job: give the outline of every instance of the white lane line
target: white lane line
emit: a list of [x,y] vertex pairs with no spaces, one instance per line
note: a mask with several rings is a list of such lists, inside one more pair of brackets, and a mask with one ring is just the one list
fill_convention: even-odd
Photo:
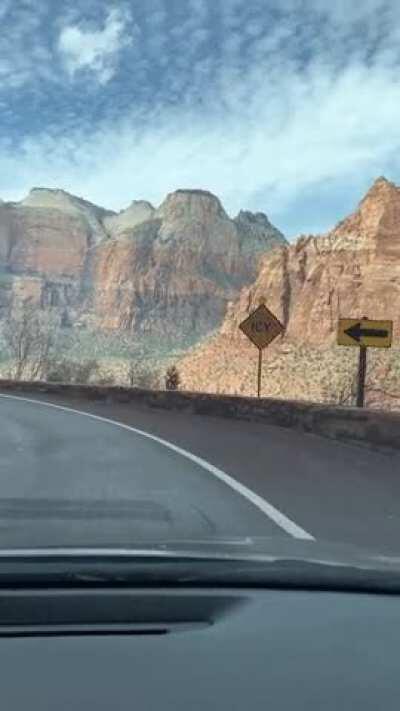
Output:
[[157,443],[175,452],[196,464],[214,476],[249,501],[278,526],[294,538],[305,540],[315,540],[313,536],[263,498],[221,470],[205,460],[178,446],[157,436],[120,422],[84,411],[35,399],[5,394],[0,394],[0,398],[23,401],[76,414],[116,426],[134,433]]

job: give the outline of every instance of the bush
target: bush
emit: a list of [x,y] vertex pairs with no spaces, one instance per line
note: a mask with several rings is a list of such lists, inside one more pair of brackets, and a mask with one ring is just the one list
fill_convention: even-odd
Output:
[[115,378],[112,372],[103,372],[100,376],[100,377],[96,379],[96,384],[103,386],[111,386],[115,385]]
[[156,389],[158,385],[158,378],[156,373],[151,371],[146,370],[142,370],[137,372],[134,385],[135,387],[145,389]]
[[157,389],[159,386],[159,373],[155,370],[151,370],[149,365],[145,365],[142,361],[130,360],[127,367],[126,376],[129,387],[147,389]]
[[59,362],[55,362],[51,361],[48,365],[47,371],[45,377],[47,382],[71,382],[71,366],[70,362],[65,361]]
[[90,360],[78,362],[79,361],[70,361],[66,360],[50,363],[47,371],[46,378],[47,382],[55,382],[81,384],[88,384],[99,369],[97,361],[91,358]]
[[180,385],[180,376],[176,366],[172,366],[166,371],[165,385],[167,390],[178,390]]
[[59,335],[60,321],[59,317],[53,309],[41,310],[39,306],[30,299],[26,299],[15,305],[7,319],[2,325],[1,332],[2,344],[11,363],[10,376],[17,380],[29,379],[34,380],[44,378],[47,370],[49,363],[55,352]]
[[94,358],[89,360],[76,363],[75,376],[75,382],[81,384],[86,384],[90,382],[93,377],[98,372],[99,368],[98,362]]

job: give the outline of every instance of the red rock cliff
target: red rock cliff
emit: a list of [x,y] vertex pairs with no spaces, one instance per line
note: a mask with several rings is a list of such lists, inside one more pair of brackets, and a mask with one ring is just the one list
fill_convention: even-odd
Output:
[[26,199],[18,203],[0,203],[0,316],[4,317],[15,299],[33,298],[42,306],[50,304],[62,310],[64,318],[71,323],[89,321],[100,329],[124,328],[139,334],[151,333],[160,340],[164,335],[192,340],[220,325],[229,299],[236,297],[241,287],[254,278],[258,255],[274,245],[286,242],[263,214],[242,213],[234,220],[230,219],[215,196],[204,191],[181,190],[169,195],[158,210],[146,201],[136,201],[118,214],[103,209],[60,190],[33,189]]
[[117,238],[102,243],[96,251],[93,273],[94,296],[93,309],[100,325],[110,328],[122,327],[138,332],[193,340],[209,332],[221,323],[228,301],[236,296],[240,288],[254,277],[258,256],[275,245],[285,243],[283,236],[270,224],[265,216],[243,213],[235,220],[230,220],[217,197],[204,191],[179,190],[169,195],[159,209],[153,212],[150,219],[118,233]]
[[[400,188],[383,178],[379,177],[353,214],[341,222],[328,234],[317,237],[303,236],[291,246],[275,249],[261,259],[257,278],[251,286],[243,289],[238,299],[230,303],[224,322],[217,336],[194,351],[181,364],[187,388],[254,393],[253,376],[249,376],[248,364],[254,361],[254,347],[248,344],[238,328],[240,322],[263,300],[282,321],[286,328],[285,338],[266,351],[265,358],[267,364],[280,351],[281,359],[271,371],[273,380],[266,383],[267,393],[304,397],[313,392],[318,396],[318,390],[309,380],[315,381],[317,364],[311,356],[306,356],[304,349],[308,347],[332,348],[330,358],[338,358],[337,367],[355,354],[335,349],[337,322],[340,317],[362,317],[393,319],[395,343],[400,336]],[[289,361],[293,353],[293,367],[285,371],[285,361]],[[304,359],[297,350],[297,368],[293,351],[302,348]],[[312,372],[307,370],[307,358],[313,360]],[[319,355],[320,363],[325,356]]]

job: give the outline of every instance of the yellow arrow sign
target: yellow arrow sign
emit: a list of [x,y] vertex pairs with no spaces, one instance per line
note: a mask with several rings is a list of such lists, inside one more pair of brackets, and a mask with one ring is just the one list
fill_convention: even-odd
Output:
[[269,310],[266,306],[262,304],[246,319],[241,323],[239,327],[242,331],[260,350],[266,347],[278,336],[283,333],[284,327],[278,319]]
[[360,346],[380,348],[390,348],[392,344],[393,322],[386,320],[354,319],[345,318],[339,320],[338,331],[338,345],[345,346]]

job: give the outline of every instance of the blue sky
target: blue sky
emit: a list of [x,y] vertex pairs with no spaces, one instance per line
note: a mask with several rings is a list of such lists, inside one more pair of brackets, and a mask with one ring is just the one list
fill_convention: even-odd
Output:
[[241,208],[264,211],[288,236],[325,231],[352,209],[375,178],[383,174],[400,184],[400,5],[397,0],[337,0],[331,3],[321,0],[121,0],[114,2],[99,0],[0,0],[0,197],[6,200],[20,199],[34,186],[60,187],[109,208],[122,209],[134,199],[145,198],[158,205],[169,191],[184,187],[209,189],[220,197],[228,213],[234,216]]

